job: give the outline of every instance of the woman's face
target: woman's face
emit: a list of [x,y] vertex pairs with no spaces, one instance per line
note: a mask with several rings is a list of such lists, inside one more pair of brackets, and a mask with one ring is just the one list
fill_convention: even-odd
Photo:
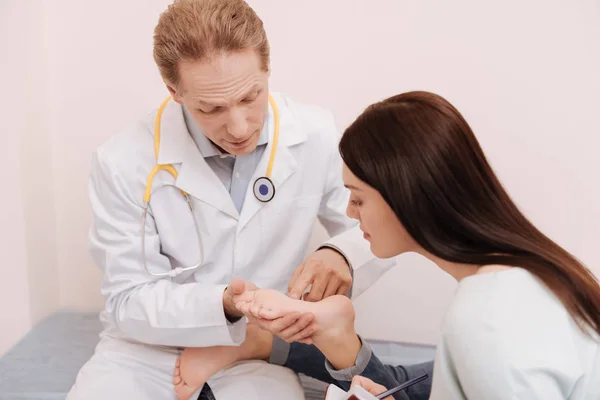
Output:
[[365,239],[370,242],[371,250],[377,258],[390,258],[406,252],[416,250],[417,244],[404,228],[394,212],[378,191],[356,177],[345,164],[342,172],[344,184],[351,192],[346,214],[351,218],[356,219],[360,222],[360,228],[363,232]]

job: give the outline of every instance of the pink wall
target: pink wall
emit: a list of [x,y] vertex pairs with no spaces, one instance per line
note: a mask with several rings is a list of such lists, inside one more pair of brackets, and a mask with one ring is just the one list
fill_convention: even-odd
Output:
[[[429,2],[388,0],[305,0],[301,1],[249,0],[264,21],[272,48],[272,89],[332,109],[342,130],[367,104],[399,92],[417,89],[436,91],[455,104],[471,124],[497,173],[524,212],[545,232],[585,261],[600,276],[600,258],[595,250],[600,233],[600,162],[595,157],[600,145],[600,74],[600,6],[593,0],[550,2],[540,0],[491,2],[468,0]],[[27,232],[55,233],[55,243],[44,242],[45,252],[57,283],[44,286],[49,298],[55,298],[60,287],[60,305],[82,309],[99,309],[104,304],[98,290],[100,275],[87,254],[87,232],[91,219],[86,189],[91,151],[126,124],[157,106],[166,93],[151,58],[152,32],[159,14],[170,1],[142,0],[90,2],[63,0],[42,7],[42,24],[29,27],[41,37],[46,97],[38,106],[46,123],[22,128],[18,119],[3,150],[14,162],[35,165],[37,169],[24,168],[23,178],[10,168],[6,187],[26,192],[25,203],[16,193],[1,200],[9,224],[3,224],[2,245],[10,247],[14,265],[28,265],[26,256],[39,257],[40,238],[24,235],[22,223],[26,223]],[[433,266],[414,255],[399,257],[399,266],[357,301],[359,331],[370,337],[429,343],[436,343],[439,323],[456,284]],[[5,96],[2,101],[17,109],[12,118],[22,115],[25,101],[19,89],[24,78],[20,69],[13,69],[12,98]],[[38,271],[23,286],[1,296],[13,298],[41,280],[51,280]],[[31,151],[19,146],[23,129],[43,144]],[[390,302],[398,308],[395,319],[368,311],[382,308]],[[30,211],[41,201],[35,189],[48,197],[45,213]],[[43,186],[34,185],[35,171],[41,171],[49,178]],[[2,38],[16,38],[14,20]],[[1,302],[1,316],[12,315],[15,311]],[[318,229],[313,243],[317,243],[323,232]],[[15,53],[24,51],[11,41]],[[14,18],[25,19],[23,11]],[[26,153],[20,155],[9,146]]]
[[46,44],[46,19],[43,6],[30,1],[11,1],[3,3],[1,11],[0,37],[3,54],[10,54],[2,62],[3,89],[2,104],[2,154],[3,165],[1,174],[4,189],[1,203],[0,243],[3,260],[0,266],[0,327],[0,355],[32,326],[59,307],[59,274],[56,262],[56,232],[54,200],[54,181],[52,171],[52,137],[48,128],[48,105],[51,101],[47,88],[47,65],[49,48]]

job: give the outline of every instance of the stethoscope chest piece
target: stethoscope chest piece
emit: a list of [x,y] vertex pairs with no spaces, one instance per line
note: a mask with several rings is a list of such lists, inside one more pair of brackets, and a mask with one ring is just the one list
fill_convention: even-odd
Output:
[[255,196],[259,201],[263,202],[267,202],[271,201],[274,197],[275,193],[275,188],[273,182],[269,178],[265,177],[259,177],[254,183],[253,191]]

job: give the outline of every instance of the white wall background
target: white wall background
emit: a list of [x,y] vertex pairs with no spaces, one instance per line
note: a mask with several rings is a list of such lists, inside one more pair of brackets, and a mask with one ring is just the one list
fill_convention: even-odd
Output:
[[[600,3],[596,0],[508,0],[500,2],[469,0],[440,1],[376,0],[248,0],[265,22],[272,49],[272,89],[332,109],[342,130],[369,103],[400,92],[419,89],[437,92],[455,104],[471,124],[497,173],[520,207],[540,228],[600,274],[600,257],[595,249],[600,235],[600,162],[596,156],[600,145]],[[125,124],[155,108],[166,94],[152,59],[152,33],[160,12],[167,7],[168,0],[90,1],[62,0],[0,0],[1,75],[4,82],[2,144],[2,189],[0,235],[2,262],[0,266],[0,354],[33,324],[59,306],[91,311],[103,307],[99,289],[100,275],[87,254],[87,232],[91,219],[86,189],[91,151]],[[439,323],[456,283],[429,263],[411,254],[398,258],[399,266],[357,301],[358,329],[368,337],[436,344]],[[323,234],[318,227],[313,246]]]
[[[7,88],[9,92],[14,92],[14,96],[0,96],[0,106],[3,125],[1,136],[0,157],[2,161],[0,171],[0,180],[3,185],[0,212],[0,252],[1,256],[0,269],[1,276],[0,281],[0,302],[1,306],[0,321],[1,330],[0,353],[11,343],[18,339],[29,327],[31,318],[29,307],[27,272],[27,262],[25,244],[25,226],[22,177],[19,171],[21,165],[20,136],[25,131],[24,124],[25,96],[14,80]],[[12,65],[6,67],[2,65],[3,76],[13,76],[24,80],[24,76]],[[25,43],[15,41],[5,48],[13,54],[19,54],[17,49]],[[0,11],[8,18],[17,13],[3,5]],[[0,37],[4,38],[9,34],[4,23],[0,27]],[[3,188],[10,188],[11,196],[4,195],[9,191]],[[5,49],[4,39],[2,48]]]
[[49,104],[52,100],[47,89],[48,73],[46,66],[50,49],[44,41],[48,34],[47,18],[41,4],[28,1],[0,1],[0,74],[3,92],[0,100],[1,140],[0,153],[1,157],[0,246],[0,355],[8,348],[34,324],[59,307],[59,285],[56,258],[56,230],[53,192],[59,189],[54,186],[52,164],[52,133],[48,128]]

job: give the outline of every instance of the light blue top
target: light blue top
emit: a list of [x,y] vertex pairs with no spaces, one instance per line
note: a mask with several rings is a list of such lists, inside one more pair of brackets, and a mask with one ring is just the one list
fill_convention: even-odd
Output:
[[552,400],[564,399],[579,400],[600,400],[600,337],[591,331],[591,337],[583,334],[562,304],[547,287],[532,274],[522,268],[512,268],[504,271],[472,275],[461,280],[455,297],[447,312],[435,361],[431,400],[478,399],[492,400],[511,399]]
[[[268,142],[268,134],[269,116],[265,123],[255,150],[248,154],[238,156],[234,156],[223,152],[219,149],[206,137],[194,120],[190,112],[183,106],[185,123],[193,139],[207,163],[217,176],[230,194],[233,202],[239,213],[241,211],[248,186],[260,161]],[[265,175],[266,171],[261,176]]]

